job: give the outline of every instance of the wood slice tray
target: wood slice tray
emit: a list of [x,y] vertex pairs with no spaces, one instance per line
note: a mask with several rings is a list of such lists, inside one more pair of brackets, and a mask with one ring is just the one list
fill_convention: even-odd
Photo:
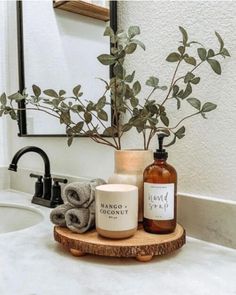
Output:
[[177,224],[175,231],[172,233],[163,235],[151,234],[144,231],[142,225],[140,225],[138,230],[133,237],[127,239],[115,240],[101,237],[95,230],[90,231],[84,234],[80,234],[74,233],[67,228],[56,226],[54,228],[54,239],[61,244],[64,248],[68,250],[75,256],[82,256],[87,254],[91,254],[103,256],[118,257],[134,257],[140,261],[147,261],[151,260],[153,256],[160,255],[166,255],[182,247],[185,243],[185,230],[181,225]]

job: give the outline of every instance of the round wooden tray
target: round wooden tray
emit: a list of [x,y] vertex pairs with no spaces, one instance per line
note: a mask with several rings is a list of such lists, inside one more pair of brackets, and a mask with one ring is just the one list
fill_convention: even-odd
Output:
[[185,243],[185,231],[181,225],[177,224],[175,231],[172,233],[163,235],[151,234],[144,231],[142,226],[140,225],[138,230],[133,237],[126,239],[114,240],[101,237],[95,230],[90,231],[84,234],[79,234],[71,232],[69,229],[57,226],[54,227],[54,239],[61,244],[75,256],[82,256],[86,254],[92,254],[104,256],[121,257],[134,257],[140,261],[147,261],[151,260],[153,256],[160,255],[166,255],[182,247]]

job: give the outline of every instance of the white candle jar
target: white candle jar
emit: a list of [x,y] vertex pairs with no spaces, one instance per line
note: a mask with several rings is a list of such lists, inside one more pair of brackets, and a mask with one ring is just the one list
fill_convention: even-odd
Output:
[[104,184],[96,187],[96,195],[95,199],[96,203],[96,229],[99,234],[104,237],[109,238],[116,239],[127,238],[131,236],[136,232],[138,224],[138,189],[136,186],[124,184]]

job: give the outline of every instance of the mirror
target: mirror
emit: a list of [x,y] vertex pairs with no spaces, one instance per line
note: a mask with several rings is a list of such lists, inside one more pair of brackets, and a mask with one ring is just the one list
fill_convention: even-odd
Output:
[[[97,78],[109,79],[109,73],[106,67],[99,63],[97,56],[103,53],[109,53],[110,49],[110,42],[109,38],[103,36],[106,25],[110,25],[116,32],[117,26],[116,9],[116,1],[59,1],[57,0],[53,2],[49,1],[17,1],[18,48],[19,62],[19,89],[21,93],[25,88],[28,94],[32,94],[32,85],[36,84],[42,89],[46,89],[65,90],[68,96],[72,95],[72,89],[79,84],[82,86],[81,90],[84,94],[83,99],[97,101],[102,95],[104,91],[104,83]],[[65,125],[60,125],[57,119],[45,113],[37,111],[33,111],[26,107],[26,110],[19,111],[19,136],[66,136],[65,131]],[[18,104],[20,109],[25,108],[24,100]],[[111,116],[106,123],[106,127],[111,126]],[[111,114],[111,110],[105,110]]]

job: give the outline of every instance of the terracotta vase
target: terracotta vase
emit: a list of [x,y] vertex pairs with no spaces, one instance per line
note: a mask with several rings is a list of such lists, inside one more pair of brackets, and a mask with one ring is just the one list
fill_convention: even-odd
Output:
[[114,154],[115,165],[115,169],[114,174],[109,178],[108,183],[113,184],[129,184],[134,185],[138,187],[139,200],[138,211],[138,221],[143,221],[143,172],[146,167],[153,162],[153,152],[150,150],[116,150]]

